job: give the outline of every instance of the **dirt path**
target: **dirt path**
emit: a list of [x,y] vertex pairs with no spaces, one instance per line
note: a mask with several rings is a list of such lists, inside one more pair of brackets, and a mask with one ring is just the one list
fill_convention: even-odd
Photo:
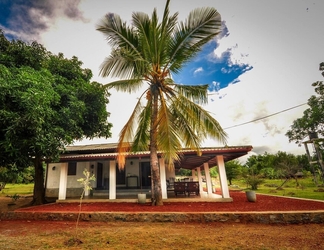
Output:
[[5,212],[9,211],[13,211],[19,208],[28,207],[31,201],[32,201],[32,197],[30,196],[26,196],[28,197],[21,196],[20,198],[15,201],[13,201],[13,199],[9,197],[0,197],[0,211]]

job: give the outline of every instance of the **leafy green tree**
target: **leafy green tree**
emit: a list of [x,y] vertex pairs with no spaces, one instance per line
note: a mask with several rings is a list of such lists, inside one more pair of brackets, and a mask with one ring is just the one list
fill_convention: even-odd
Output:
[[16,181],[18,178],[18,170],[13,166],[3,167],[0,166],[0,191],[5,188],[5,187],[7,183],[11,183],[16,182]]
[[295,155],[284,152],[279,151],[276,155],[276,159],[274,163],[274,169],[275,167],[278,171],[280,175],[280,177],[284,178],[285,180],[280,186],[280,187],[284,185],[288,180],[292,178],[295,179],[297,186],[299,186],[298,180],[296,176],[296,173],[302,170],[297,158]]
[[229,181],[229,185],[232,185],[232,180],[236,178],[242,173],[241,170],[243,166],[242,166],[238,160],[232,160],[225,163],[226,172],[227,180]]
[[[289,143],[293,141],[298,144],[301,145],[305,139],[305,138],[314,139],[313,137],[317,138],[319,134],[322,138],[324,135],[324,85],[323,81],[316,81],[312,85],[316,94],[311,96],[308,100],[308,106],[310,107],[305,110],[302,117],[295,120],[291,126],[290,130],[287,131],[286,135],[289,139]],[[318,171],[322,172],[322,177],[324,180],[324,165],[322,161],[323,157],[323,141],[317,140],[314,144],[316,148],[316,154],[314,155],[319,164],[316,166]],[[319,64],[319,69],[321,72],[322,76],[324,76],[324,62]],[[317,171],[315,168],[313,172]]]
[[309,164],[306,155],[299,155],[289,154],[285,152],[279,151],[275,154],[266,153],[262,155],[254,155],[249,157],[245,165],[246,169],[244,176],[248,184],[259,181],[257,179],[266,178],[273,179],[280,178],[285,179],[281,186],[286,182],[292,178],[296,180],[297,185],[299,185],[298,181],[296,177],[296,173],[305,170],[309,170]]
[[[314,88],[316,95],[312,95],[308,100],[308,106],[310,107],[305,110],[302,117],[294,120],[290,130],[287,131],[286,135],[289,139],[290,142],[294,141],[298,144],[301,144],[303,140],[311,134],[314,133],[324,136],[324,86],[323,81],[318,81],[311,84]],[[324,77],[324,62],[321,62],[319,68],[319,69]]]
[[[107,120],[109,114],[106,109],[109,94],[103,86],[96,82],[90,82],[92,75],[90,70],[81,68],[82,62],[76,57],[69,59],[64,58],[63,54],[55,55],[49,52],[42,46],[34,42],[30,45],[22,41],[8,41],[0,32],[0,52],[1,56],[0,65],[0,166],[6,166],[13,163],[19,168],[24,168],[33,165],[35,169],[34,204],[41,204],[45,203],[44,174],[43,161],[50,161],[58,158],[59,154],[63,151],[65,146],[83,138],[110,137],[111,124]],[[8,59],[10,63],[2,58]]]
[[267,156],[269,155],[266,151],[264,155],[253,155],[248,158],[245,164],[245,165],[248,169],[249,174],[258,174],[258,176],[261,172],[261,170],[269,166],[267,159],[268,159]]
[[183,176],[192,176],[192,171],[188,169],[180,168],[178,172],[178,175]]
[[195,57],[204,45],[220,33],[221,25],[221,17],[215,8],[201,8],[193,10],[189,15],[185,22],[178,23],[178,13],[169,15],[169,6],[170,0],[167,0],[161,22],[160,22],[155,8],[151,17],[141,12],[134,12],[132,16],[132,25],[128,26],[117,14],[109,13],[98,23],[97,30],[104,34],[112,48],[111,54],[102,64],[100,74],[104,77],[109,76],[121,79],[107,84],[107,88],[114,88],[131,94],[140,89],[145,83],[147,87],[139,99],[131,116],[121,131],[118,146],[118,164],[122,169],[125,163],[125,151],[131,151],[150,150],[150,159],[152,182],[152,205],[163,205],[158,159],[158,151],[163,152],[163,157],[168,165],[173,168],[173,162],[180,159],[179,150],[184,146],[196,150],[200,154],[199,148],[206,137],[210,136],[222,142],[226,141],[226,134],[216,120],[199,105],[208,102],[207,93],[208,85],[190,86],[175,83],[172,79],[172,74],[178,73],[183,65]]
[[268,167],[269,165],[269,155],[267,152],[263,155],[253,155],[248,158],[245,164],[246,169],[243,172],[243,176],[247,185],[253,190],[257,190],[258,186],[263,182],[262,175],[262,170]]
[[215,166],[213,167],[211,167],[210,170],[210,176],[213,178],[217,178],[218,174],[217,167]]

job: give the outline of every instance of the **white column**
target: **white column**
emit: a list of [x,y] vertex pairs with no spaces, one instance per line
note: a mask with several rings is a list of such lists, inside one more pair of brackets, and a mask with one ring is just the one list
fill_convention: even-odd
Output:
[[201,170],[199,166],[197,169],[197,173],[199,184],[200,194],[202,194],[203,190],[203,184],[201,174]]
[[115,160],[111,160],[109,163],[110,168],[109,173],[109,199],[116,199],[116,162]]
[[230,198],[228,186],[227,181],[226,171],[224,162],[223,155],[219,155],[215,158],[217,158],[217,163],[219,175],[220,182],[220,186],[223,198]]
[[65,200],[66,198],[67,180],[68,167],[68,163],[66,162],[60,164],[60,175],[59,190],[58,199],[61,200]]
[[196,173],[195,169],[192,169],[192,177],[193,181],[197,181],[197,177],[195,173]]
[[208,194],[212,194],[212,185],[209,169],[209,165],[208,163],[204,163],[204,168],[206,180],[207,192]]
[[168,198],[167,195],[167,189],[166,178],[166,174],[165,163],[164,158],[159,158],[160,175],[161,188],[162,194],[162,199],[166,199]]

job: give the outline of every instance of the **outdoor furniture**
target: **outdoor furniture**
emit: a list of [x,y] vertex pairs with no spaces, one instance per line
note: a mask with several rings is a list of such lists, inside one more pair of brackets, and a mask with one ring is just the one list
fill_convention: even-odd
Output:
[[186,185],[186,191],[188,194],[189,197],[190,195],[190,193],[196,193],[194,194],[199,195],[199,182],[187,182]]
[[170,177],[169,180],[165,181],[167,182],[167,190],[174,190],[174,186],[175,178],[174,177]]
[[186,182],[180,181],[182,182],[174,182],[174,188],[175,196],[177,196],[179,192],[180,193],[184,194],[186,197],[187,193],[189,197],[191,193],[194,193],[195,195],[199,195],[200,191],[199,190],[199,182],[197,181]]
[[129,188],[137,188],[139,186],[138,183],[138,176],[128,176],[127,178],[126,187]]
[[178,193],[182,193],[182,194],[186,195],[186,183],[184,182],[174,182],[174,188],[175,196],[179,195],[178,194]]

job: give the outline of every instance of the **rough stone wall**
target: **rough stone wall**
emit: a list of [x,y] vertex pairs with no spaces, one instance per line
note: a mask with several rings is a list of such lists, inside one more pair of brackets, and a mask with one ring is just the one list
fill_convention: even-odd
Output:
[[[319,224],[324,223],[324,211],[318,211],[314,212],[289,212],[285,213],[281,212],[247,213],[160,213],[125,213],[89,212],[82,212],[80,215],[80,221],[97,222],[114,222],[118,221],[125,222],[193,222],[208,223],[212,222],[235,223],[250,223],[273,224],[311,224],[309,223]],[[72,221],[76,221],[79,213],[54,213],[50,212],[46,213],[34,212],[17,212],[0,212],[0,220],[12,220],[16,219],[27,220]]]
[[[66,198],[70,198],[79,197],[81,196],[83,189],[81,188],[67,188],[66,194]],[[45,196],[49,198],[58,198],[59,190],[58,188],[48,188],[47,187]]]

